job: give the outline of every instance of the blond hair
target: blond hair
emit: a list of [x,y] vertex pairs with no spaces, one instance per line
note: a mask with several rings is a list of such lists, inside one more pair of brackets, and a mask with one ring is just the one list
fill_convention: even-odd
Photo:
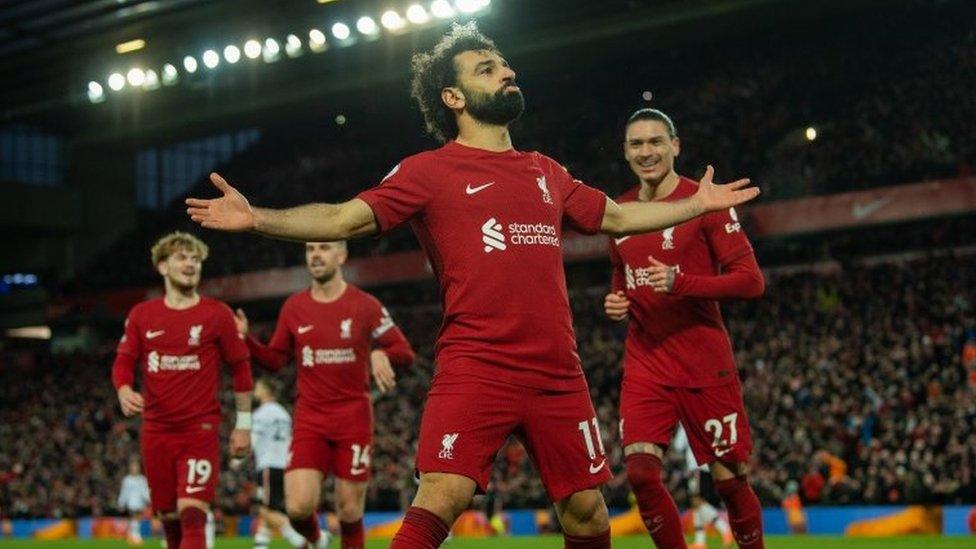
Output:
[[206,260],[209,254],[209,248],[204,242],[192,234],[180,231],[174,231],[158,239],[151,249],[151,258],[154,266],[165,260],[171,255],[178,250],[188,250],[199,254],[201,262]]

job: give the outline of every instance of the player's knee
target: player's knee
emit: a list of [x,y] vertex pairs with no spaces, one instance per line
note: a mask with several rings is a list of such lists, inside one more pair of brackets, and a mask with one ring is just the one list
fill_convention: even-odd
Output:
[[179,514],[177,510],[170,511],[156,512],[156,517],[162,522],[179,520]]
[[609,515],[602,494],[597,490],[584,490],[570,496],[557,504],[557,508],[561,509],[560,520],[564,530],[568,533],[574,535],[589,535],[596,534],[606,531],[609,527]]
[[338,516],[340,521],[347,522],[355,522],[362,518],[363,514],[363,510],[357,498],[344,498],[338,502]]
[[473,496],[476,486],[473,480],[460,475],[437,473],[430,473],[421,475],[420,484],[413,505],[424,508],[434,513],[451,524],[469,505]]
[[315,504],[310,498],[302,497],[298,495],[293,496],[289,495],[286,499],[286,511],[289,518],[293,520],[299,520],[304,519],[312,515],[315,510]]

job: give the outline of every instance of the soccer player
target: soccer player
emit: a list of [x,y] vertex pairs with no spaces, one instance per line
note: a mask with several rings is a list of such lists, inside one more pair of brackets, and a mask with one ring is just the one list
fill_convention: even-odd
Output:
[[[266,347],[251,336],[246,339],[256,363],[274,372],[283,368],[292,357],[296,358],[298,395],[290,458],[285,475],[285,505],[293,527],[311,543],[323,547],[328,544],[328,536],[321,536],[316,510],[320,499],[321,485],[326,475],[335,475],[335,495],[343,549],[361,549],[364,545],[363,517],[372,447],[373,426],[368,374],[370,368],[380,392],[394,388],[395,374],[391,365],[406,367],[414,361],[414,351],[381,303],[374,297],[344,280],[341,269],[348,256],[345,241],[329,242],[309,242],[305,244],[306,264],[312,279],[311,287],[289,297],[283,305],[271,342]],[[237,310],[237,327],[244,336],[248,331],[248,319],[242,310]]]
[[[245,456],[250,446],[252,380],[247,347],[237,332],[233,314],[226,304],[198,293],[203,262],[208,254],[208,246],[193,235],[177,231],[160,238],[151,249],[151,260],[166,285],[164,296],[136,304],[129,313],[113,367],[112,378],[123,413],[127,416],[143,414],[140,442],[142,459],[148,481],[152,508],[162,521],[169,549],[203,549],[206,545],[207,514],[215,494],[220,464],[219,431],[221,416],[217,397],[220,364],[229,364],[232,370],[237,414],[236,425],[230,436],[230,451],[235,456]],[[141,371],[141,393],[134,390],[136,367]]]
[[127,512],[130,518],[127,542],[131,545],[143,545],[140,529],[140,522],[144,512],[149,503],[149,490],[146,478],[142,473],[139,462],[134,459],[129,462],[128,473],[123,480],[117,502],[118,508]]
[[255,533],[255,549],[266,549],[271,542],[272,530],[277,529],[296,549],[306,546],[306,540],[292,528],[285,513],[284,496],[284,470],[287,464],[291,436],[292,424],[290,415],[278,401],[281,390],[280,382],[274,379],[265,377],[255,381],[254,397],[260,404],[253,414],[252,440],[258,489],[260,525]]
[[599,485],[611,478],[596,418],[576,349],[560,248],[564,222],[584,233],[634,234],[670,226],[712,210],[726,210],[759,194],[745,179],[728,185],[715,185],[709,168],[695,196],[677,202],[617,204],[600,192],[573,179],[559,163],[539,153],[514,150],[507,126],[521,114],[525,103],[514,72],[494,44],[472,24],[454,26],[431,51],[413,56],[413,91],[430,133],[445,145],[404,159],[374,188],[343,204],[311,204],[283,210],[252,208],[243,196],[215,173],[211,179],[224,196],[213,200],[187,199],[189,216],[204,227],[229,231],[254,231],[268,236],[298,240],[334,240],[385,233],[403,223],[410,222],[440,283],[445,316],[435,350],[437,367],[421,421],[416,466],[421,476],[418,491],[392,544],[393,549],[438,547],[475,492],[487,486],[494,456],[510,434],[517,434],[528,448],[562,524],[567,549],[610,547],[609,519]]
[[[752,441],[729,337],[723,324],[718,299],[757,298],[764,292],[764,279],[733,207],[727,207],[688,222],[669,224],[664,230],[642,235],[618,237],[611,242],[612,290],[605,298],[606,313],[615,320],[629,319],[625,348],[620,410],[620,426],[628,479],[637,498],[642,517],[658,548],[685,547],[677,507],[662,482],[662,457],[679,421],[684,426],[698,464],[708,464],[718,493],[729,511],[731,528],[740,547],[763,548],[761,506],[745,478]],[[624,204],[675,204],[701,192],[701,185],[674,172],[674,160],[681,148],[673,121],[658,109],[640,109],[631,116],[626,126],[624,154],[640,183],[617,199]]]

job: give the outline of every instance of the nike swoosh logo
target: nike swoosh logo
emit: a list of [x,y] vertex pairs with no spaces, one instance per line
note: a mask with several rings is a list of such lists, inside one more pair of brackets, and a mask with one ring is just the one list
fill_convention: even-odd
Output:
[[605,467],[606,463],[606,459],[603,459],[599,465],[595,466],[591,463],[589,467],[589,471],[592,475],[597,473]]
[[154,331],[149,330],[151,331],[146,331],[145,335],[146,339],[152,339],[163,334],[166,331],[162,330]]
[[625,236],[623,237],[614,239],[615,243],[618,245],[630,238],[630,236]]
[[477,187],[472,187],[469,183],[465,190],[467,195],[472,195],[478,192],[495,184],[495,182],[491,182]]
[[717,457],[721,457],[723,456],[732,450],[732,448],[727,448],[723,450],[721,449],[716,448],[714,452]]
[[366,468],[351,468],[349,472],[353,475],[358,475],[362,474],[366,472]]
[[185,491],[189,494],[200,492],[206,489],[204,488],[206,487],[187,487]]
[[856,220],[861,220],[873,214],[885,206],[893,200],[891,196],[881,198],[866,204],[855,202],[852,207],[852,217]]
[[313,329],[314,325],[307,325],[303,326],[299,326],[297,329],[298,334],[304,334],[308,332]]

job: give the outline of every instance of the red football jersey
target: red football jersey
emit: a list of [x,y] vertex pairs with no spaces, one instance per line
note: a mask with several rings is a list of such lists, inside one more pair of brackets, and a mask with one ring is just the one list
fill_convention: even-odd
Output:
[[359,195],[372,209],[381,233],[409,220],[430,261],[440,286],[445,315],[436,347],[437,375],[467,375],[534,387],[556,389],[577,389],[582,378],[566,289],[561,244],[564,221],[583,233],[595,233],[601,226],[606,204],[606,195],[573,179],[558,163],[540,153],[515,151],[492,152],[451,142],[440,148],[405,158],[378,186]]
[[[117,353],[134,359],[142,375],[142,392],[145,402],[143,429],[160,430],[187,428],[210,422],[216,430],[220,420],[220,408],[217,398],[220,362],[248,369],[246,377],[250,380],[247,346],[237,332],[232,312],[226,304],[208,297],[201,297],[199,303],[187,309],[175,310],[166,305],[163,298],[148,300],[133,307],[126,321],[125,332],[117,347]],[[116,388],[130,380],[119,377],[119,372],[113,372]]]
[[290,356],[296,359],[298,397],[295,412],[296,424],[306,422],[332,423],[338,410],[348,410],[368,423],[370,411],[369,384],[369,356],[375,340],[385,349],[389,347],[403,350],[390,356],[392,363],[412,362],[413,354],[405,338],[386,310],[375,297],[352,285],[347,285],[345,292],[334,301],[325,303],[313,299],[310,289],[294,294],[286,300],[280,312],[275,331],[266,348],[279,356],[269,356],[254,339],[248,341],[258,360],[273,369],[284,364]]
[[[625,376],[635,376],[665,385],[681,387],[704,387],[726,384],[737,378],[731,343],[723,322],[718,300],[681,295],[678,279],[671,294],[656,293],[650,285],[650,256],[667,265],[677,267],[679,280],[683,275],[716,276],[722,267],[747,254],[752,255],[752,248],[739,223],[734,208],[724,211],[710,213],[662,231],[613,239],[610,244],[611,260],[614,267],[613,291],[622,290],[631,302],[624,360]],[[664,201],[673,201],[688,197],[696,193],[698,184],[682,176],[675,190]],[[638,186],[616,199],[620,203],[638,200]]]

